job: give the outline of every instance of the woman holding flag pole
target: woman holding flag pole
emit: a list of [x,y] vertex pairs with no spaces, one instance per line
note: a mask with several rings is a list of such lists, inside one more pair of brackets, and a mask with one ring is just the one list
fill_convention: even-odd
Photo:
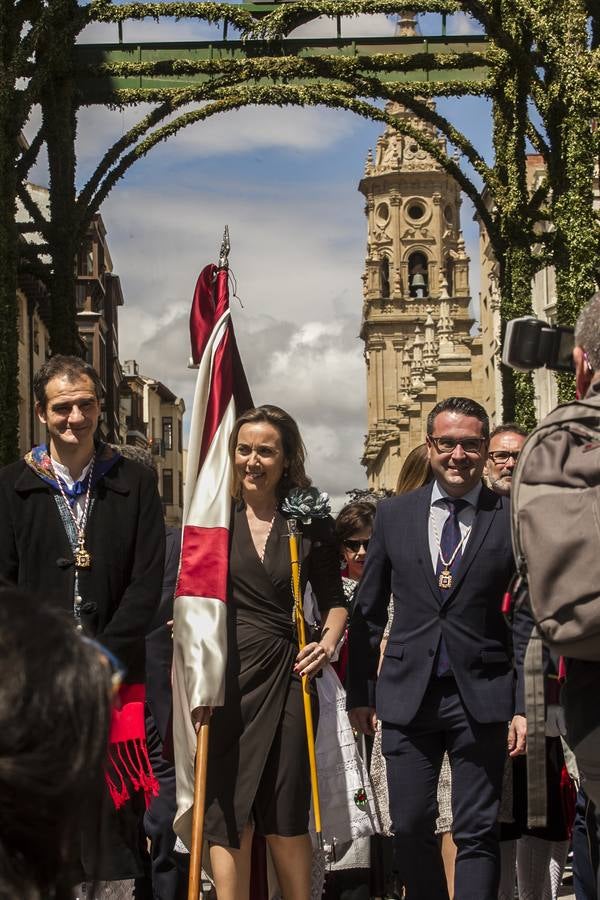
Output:
[[[285,900],[309,900],[312,850],[308,829],[310,782],[302,677],[312,678],[329,662],[346,625],[346,609],[331,518],[327,517],[322,494],[302,490],[302,500],[317,500],[313,509],[298,505],[298,491],[311,485],[304,471],[305,450],[295,421],[278,407],[264,406],[245,413],[236,421],[229,446],[234,470],[234,501],[230,554],[230,591],[228,607],[228,660],[224,705],[213,712],[209,748],[205,827],[219,900],[241,900],[248,895],[252,835],[254,828],[266,838]],[[292,616],[294,612],[288,518],[305,519],[310,515],[310,524],[303,525],[299,548],[301,585],[310,582],[320,607],[323,625],[318,641],[310,641],[300,652]],[[194,711],[198,722],[207,718],[205,709]]]
[[[295,421],[281,409],[267,405],[253,410],[231,323],[228,292],[229,235],[226,228],[218,266],[207,265],[198,277],[190,318],[192,362],[198,371],[191,421],[184,501],[181,563],[174,603],[173,658],[173,737],[177,786],[177,812],[173,828],[193,853],[188,897],[197,900],[202,832],[208,841],[219,900],[245,900],[249,895],[251,843],[253,829],[267,838],[285,900],[309,900],[312,849],[307,827],[312,782],[316,788],[316,773],[308,761],[311,703],[303,706],[309,680],[327,664],[345,628],[346,612],[333,528],[325,497],[312,488],[304,469],[305,450]],[[310,582],[321,609],[322,630],[319,639],[299,650],[292,614],[298,610],[296,549],[300,566],[300,590]],[[302,521],[300,538],[291,538],[286,518]]]

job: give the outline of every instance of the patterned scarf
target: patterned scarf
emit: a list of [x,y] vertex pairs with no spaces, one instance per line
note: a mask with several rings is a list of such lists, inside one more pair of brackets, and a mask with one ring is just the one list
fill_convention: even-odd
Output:
[[[147,808],[153,797],[158,796],[159,786],[152,769],[148,754],[145,729],[145,684],[122,684],[115,699],[109,736],[109,750],[105,773],[105,779],[114,807],[119,810],[131,797],[132,792],[143,791]],[[57,506],[72,550],[77,546],[78,536],[74,523],[61,493],[46,444],[34,448],[25,457],[25,462],[40,478],[54,489]],[[121,456],[117,449],[100,441],[97,445],[91,485],[91,492],[103,476],[117,463]],[[89,469],[85,479],[75,482],[71,489],[61,480],[61,485],[70,506],[74,506],[78,497],[88,491]],[[73,607],[75,621],[80,629],[80,605],[78,572],[75,568]],[[91,497],[89,516],[92,512],[95,498]]]
[[[46,445],[42,444],[33,448],[24,458],[25,463],[44,481],[53,487],[56,491],[60,492],[60,487],[52,465],[52,461]],[[92,491],[103,476],[117,463],[121,456],[117,449],[103,442],[99,442],[96,447],[96,453],[91,485]],[[65,482],[61,481],[62,488],[72,507],[79,496],[86,493],[90,474],[88,470],[84,479],[75,482],[71,488],[67,486]]]

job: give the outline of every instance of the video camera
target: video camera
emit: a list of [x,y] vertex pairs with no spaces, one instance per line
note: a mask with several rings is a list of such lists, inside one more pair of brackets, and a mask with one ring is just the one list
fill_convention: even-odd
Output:
[[507,325],[502,356],[502,363],[520,371],[529,371],[544,366],[551,370],[572,372],[574,368],[572,358],[574,343],[574,328],[567,326],[551,325],[532,316],[526,316],[509,321]]

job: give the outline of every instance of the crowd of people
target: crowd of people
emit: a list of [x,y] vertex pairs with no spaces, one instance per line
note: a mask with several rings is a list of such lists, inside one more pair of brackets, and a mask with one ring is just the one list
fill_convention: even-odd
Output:
[[[486,411],[469,397],[449,397],[432,408],[425,424],[425,441],[406,458],[393,497],[352,500],[336,516],[316,515],[302,528],[301,589],[316,598],[308,643],[300,650],[293,619],[288,529],[281,502],[293,491],[310,487],[299,426],[285,410],[267,404],[240,415],[229,440],[233,475],[227,619],[227,665],[224,706],[189,710],[195,726],[210,722],[205,820],[206,868],[218,900],[401,897],[413,900],[553,900],[558,897],[572,832],[577,900],[598,897],[598,708],[599,663],[567,662],[567,740],[560,721],[558,690],[564,667],[547,654],[547,827],[528,827],[524,659],[533,621],[525,605],[508,625],[502,599],[515,570],[509,517],[512,474],[528,434],[513,422],[491,428]],[[164,524],[152,458],[133,448],[109,446],[96,438],[103,394],[97,372],[81,359],[56,355],[43,365],[33,381],[37,415],[47,428],[48,442],[0,471],[0,661],[0,898],[71,900],[84,897],[177,900],[187,896],[188,852],[173,830],[176,781],[170,731],[173,601],[182,533]],[[302,677],[310,678],[314,722],[319,719],[319,676],[332,664],[345,687],[348,714],[374,787],[373,835],[339,843],[330,857],[315,851],[310,832],[311,783],[302,692]],[[575,360],[579,393],[596,392],[600,383],[600,296],[582,311],[576,334]],[[274,877],[259,881],[257,855],[266,850]]]

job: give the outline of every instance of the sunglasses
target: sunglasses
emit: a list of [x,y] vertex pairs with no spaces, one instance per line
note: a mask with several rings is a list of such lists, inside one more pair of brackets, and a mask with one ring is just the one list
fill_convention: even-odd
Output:
[[354,553],[358,553],[361,547],[363,547],[366,553],[369,545],[369,539],[358,540],[348,539],[343,542],[344,546],[348,549]]

